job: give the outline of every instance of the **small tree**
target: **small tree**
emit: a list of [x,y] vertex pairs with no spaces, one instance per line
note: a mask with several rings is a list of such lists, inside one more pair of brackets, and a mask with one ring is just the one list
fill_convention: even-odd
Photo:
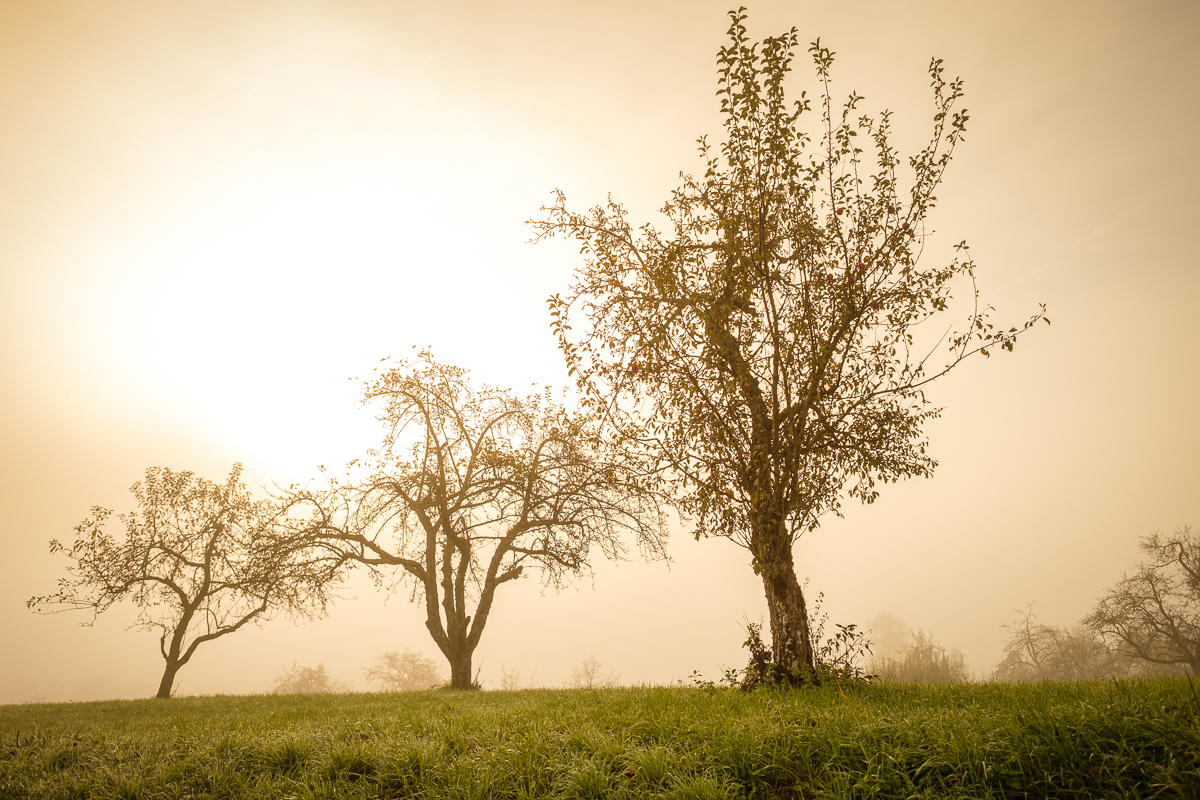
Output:
[[948,650],[923,630],[917,630],[897,657],[884,657],[874,660],[868,669],[880,679],[893,682],[934,684],[961,683],[971,679],[963,654],[956,649]]
[[523,677],[521,672],[518,668],[507,669],[502,664],[500,681],[498,689],[502,691],[516,691],[524,688],[534,688],[534,681],[536,676],[536,672],[531,675],[527,684],[523,684]]
[[1089,630],[1102,637],[1124,656],[1155,665],[1186,665],[1193,675],[1200,674],[1200,535],[1188,525],[1167,536],[1153,535],[1142,538],[1140,548],[1147,557],[1134,571],[1104,593],[1081,623]]
[[547,585],[558,587],[589,570],[593,547],[610,560],[625,557],[625,536],[630,534],[648,558],[665,558],[666,528],[652,491],[642,481],[637,461],[601,441],[594,416],[572,415],[546,395],[515,398],[509,392],[489,387],[472,389],[463,370],[437,363],[424,351],[416,364],[403,363],[366,386],[364,402],[382,402],[385,438],[380,450],[372,453],[366,477],[335,481],[327,492],[293,490],[288,503],[311,508],[311,518],[294,532],[291,544],[331,572],[348,563],[364,564],[381,583],[384,569],[395,569],[414,582],[414,597],[423,600],[427,629],[451,667],[451,687],[472,688],[472,657],[492,611],[497,589],[536,568]]
[[561,191],[545,219],[531,221],[539,238],[566,235],[578,241],[584,260],[567,295],[550,298],[552,326],[571,373],[622,444],[656,457],[680,510],[697,519],[696,537],[728,537],[749,550],[754,571],[763,581],[769,614],[773,668],[793,682],[815,666],[806,600],[796,576],[792,545],[829,513],[838,514],[845,498],[874,502],[877,483],[931,474],[937,463],[927,454],[922,424],[940,413],[926,399],[923,388],[972,355],[1012,349],[1018,335],[1043,316],[1039,313],[1019,329],[996,330],[972,291],[963,329],[920,347],[915,334],[947,309],[955,279],[974,287],[975,266],[962,243],[953,262],[933,268],[918,266],[936,190],[967,125],[968,114],[955,108],[963,83],[945,81],[940,59],[929,64],[934,100],[933,132],[926,147],[907,161],[913,171],[907,189],[899,172],[900,157],[890,144],[891,115],[857,116],[860,96],[853,92],[839,109],[830,90],[833,51],[815,42],[810,49],[821,89],[818,143],[797,125],[810,110],[808,98],[789,104],[784,89],[797,41],[796,31],[750,44],[742,10],[731,12],[730,44],[718,54],[718,90],[726,137],[717,149],[701,138],[702,178],[681,175],[682,184],[661,209],[669,230],[632,226],[622,205],[611,201],[586,213],[571,212]]
[[298,666],[294,661],[291,667],[275,680],[274,694],[332,694],[349,692],[350,688],[347,684],[334,680],[322,663],[315,668]]
[[385,652],[376,657],[376,661],[374,665],[364,670],[366,679],[369,684],[378,686],[382,691],[397,692],[416,691],[430,689],[443,683],[443,678],[438,672],[436,664],[422,653],[406,648],[403,653]]
[[275,545],[280,509],[269,501],[255,501],[240,481],[241,465],[236,463],[223,486],[186,473],[155,467],[129,489],[137,500],[138,512],[118,516],[126,531],[123,539],[114,538],[104,530],[112,511],[98,506],[76,529],[76,541],[68,546],[55,540],[50,543],[51,552],[66,554],[73,562],[55,594],[29,599],[27,606],[41,613],[85,609],[93,611],[92,620],[119,601],[129,599],[140,608],[134,628],[160,631],[160,651],[166,664],[156,697],[170,698],[177,672],[190,661],[200,644],[231,634],[279,609],[293,616],[308,617],[325,610],[325,578]]
[[572,677],[566,685],[570,688],[581,689],[611,688],[619,685],[619,678],[614,674],[604,672],[603,667],[594,654],[572,671]]

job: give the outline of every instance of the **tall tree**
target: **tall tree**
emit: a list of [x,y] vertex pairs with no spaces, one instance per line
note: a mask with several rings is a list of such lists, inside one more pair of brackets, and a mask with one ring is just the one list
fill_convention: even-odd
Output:
[[1193,675],[1200,675],[1200,533],[1185,525],[1167,537],[1156,534],[1142,538],[1140,546],[1147,558],[1100,597],[1092,611],[1082,620],[1082,624],[1112,644],[1124,656],[1156,665],[1186,665]]
[[402,363],[365,387],[364,403],[383,403],[384,442],[365,466],[365,477],[336,482],[326,491],[295,490],[291,497],[293,509],[308,505],[312,516],[295,532],[291,547],[302,547],[314,563],[326,562],[332,571],[355,563],[367,566],[379,583],[388,567],[411,579],[425,607],[427,629],[451,667],[451,687],[463,689],[473,686],[472,658],[493,608],[497,589],[535,569],[547,584],[556,586],[589,570],[593,547],[610,560],[624,557],[630,534],[647,557],[665,557],[666,530],[661,513],[634,460],[602,442],[593,416],[570,414],[547,394],[516,398],[503,389],[470,387],[465,370],[435,362],[426,350],[415,364]]
[[872,503],[878,484],[933,472],[921,424],[939,413],[925,398],[924,387],[976,352],[986,356],[993,347],[1011,350],[1017,336],[1044,315],[1038,313],[1020,329],[995,330],[976,294],[962,330],[922,344],[916,327],[945,311],[956,279],[973,291],[975,270],[964,242],[951,263],[928,268],[918,264],[936,188],[966,128],[968,114],[955,109],[963,84],[945,81],[940,59],[929,64],[934,100],[933,131],[927,147],[907,161],[913,174],[903,189],[899,155],[889,142],[892,115],[856,116],[859,94],[836,107],[829,86],[834,53],[817,42],[810,47],[820,85],[820,132],[816,142],[798,125],[812,111],[807,96],[790,104],[783,90],[797,42],[796,31],[750,44],[743,10],[731,12],[730,43],[718,53],[718,95],[726,133],[718,148],[698,140],[705,169],[699,180],[687,174],[661,210],[670,229],[633,228],[622,205],[611,201],[584,214],[569,211],[561,191],[544,219],[531,221],[538,239],[560,235],[576,238],[585,260],[567,294],[550,298],[552,325],[571,374],[623,443],[656,456],[680,510],[697,520],[696,537],[724,536],[747,548],[768,600],[774,665],[791,681],[815,665],[805,598],[796,577],[792,545],[849,497]]
[[160,652],[166,663],[156,697],[170,698],[177,672],[190,661],[200,645],[230,634],[279,610],[304,618],[325,610],[327,578],[276,545],[279,508],[268,500],[254,500],[240,480],[241,464],[235,464],[223,486],[197,477],[192,473],[153,467],[131,489],[139,511],[118,516],[125,529],[123,538],[112,537],[105,528],[112,511],[98,506],[76,529],[76,540],[70,546],[52,540],[51,551],[63,553],[73,561],[55,594],[31,598],[26,604],[33,610],[53,613],[78,609],[92,610],[93,619],[119,601],[129,599],[140,608],[135,628],[160,631]]

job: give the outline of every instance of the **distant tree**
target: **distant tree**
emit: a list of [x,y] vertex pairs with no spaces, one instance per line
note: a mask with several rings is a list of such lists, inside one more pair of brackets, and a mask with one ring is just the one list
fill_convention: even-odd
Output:
[[502,664],[500,684],[498,688],[502,691],[516,691],[526,687],[533,688],[536,674],[531,675],[527,684],[523,685],[523,679],[521,671],[515,668],[511,669],[507,669]]
[[367,682],[385,691],[394,692],[414,691],[430,689],[443,683],[443,679],[437,669],[437,665],[422,653],[406,648],[402,653],[385,652],[376,657],[375,664],[364,671]]
[[1128,672],[1128,665],[1100,639],[1085,630],[1071,630],[1036,623],[1031,604],[1018,612],[1018,618],[1014,623],[1004,626],[1010,633],[1002,661],[996,667],[995,676],[999,681],[1030,682],[1048,680],[1090,680],[1125,676]]
[[582,689],[611,688],[619,685],[618,677],[614,674],[604,672],[603,667],[594,654],[573,670],[571,679],[566,685],[571,688]]
[[868,634],[871,640],[873,654],[878,658],[899,656],[903,649],[910,641],[914,633],[911,627],[902,619],[891,612],[884,610],[868,623]]
[[165,666],[156,697],[170,698],[177,672],[189,662],[200,645],[266,619],[274,610],[306,618],[325,610],[327,578],[277,545],[280,508],[266,500],[255,501],[239,479],[242,467],[235,463],[224,486],[185,473],[157,467],[147,469],[144,479],[131,486],[139,511],[118,516],[126,531],[123,538],[113,537],[104,529],[112,511],[98,506],[77,528],[74,544],[50,543],[51,552],[66,554],[72,561],[55,594],[31,598],[26,606],[45,614],[86,608],[94,613],[87,626],[114,604],[127,598],[140,608],[134,628],[160,631],[160,649]]
[[425,351],[415,364],[402,363],[365,387],[365,403],[382,402],[385,435],[382,447],[363,468],[367,475],[333,483],[328,491],[293,490],[289,502],[292,509],[308,506],[311,518],[295,530],[291,546],[305,549],[308,558],[333,570],[347,564],[364,564],[379,583],[387,567],[414,581],[414,596],[424,600],[427,630],[450,665],[452,688],[472,688],[472,656],[489,618],[498,588],[536,568],[546,584],[557,587],[589,571],[593,547],[609,560],[625,557],[625,536],[630,534],[647,557],[665,557],[666,528],[652,492],[642,483],[637,462],[601,441],[596,420],[587,414],[572,415],[544,394],[518,399],[502,389],[470,387],[464,370],[438,363]]
[[971,676],[962,653],[957,650],[948,650],[925,632],[919,629],[896,657],[884,657],[874,660],[868,670],[882,680],[894,682],[934,684],[957,683],[969,681]]
[[1018,618],[1014,623],[1004,626],[1010,633],[1003,657],[993,675],[998,680],[1016,682],[1097,680],[1128,677],[1175,674],[1179,671],[1175,665],[1156,665],[1130,657],[1120,649],[1111,645],[1093,631],[1081,626],[1070,629],[1036,623],[1031,604],[1022,610],[1018,610]]
[[350,691],[350,687],[344,683],[333,679],[322,663],[315,668],[298,666],[293,662],[292,667],[284,672],[275,682],[274,694],[329,694],[344,693]]
[[1170,536],[1151,535],[1141,539],[1140,548],[1148,558],[1104,593],[1081,623],[1089,630],[1102,637],[1124,656],[1155,665],[1186,665],[1193,675],[1200,674],[1200,533],[1185,525]]
[[[783,91],[797,41],[796,31],[750,44],[743,11],[731,12],[730,44],[718,53],[718,90],[726,137],[716,150],[701,138],[702,178],[686,176],[661,209],[669,230],[632,226],[622,205],[611,201],[586,213],[571,212],[561,191],[544,219],[531,221],[538,239],[562,235],[578,241],[584,260],[567,295],[549,298],[552,325],[571,374],[620,442],[657,458],[679,509],[697,520],[696,538],[719,535],[746,547],[764,586],[769,613],[773,665],[781,679],[798,680],[815,666],[806,600],[796,575],[792,545],[829,513],[839,514],[845,497],[873,503],[878,483],[931,474],[937,463],[927,454],[923,423],[940,412],[925,397],[924,388],[972,355],[1012,349],[1019,334],[1044,316],[1040,312],[1019,329],[995,330],[974,289],[975,266],[963,243],[951,263],[930,268],[917,265],[926,240],[924,224],[953,151],[965,133],[968,114],[954,107],[962,95],[962,81],[946,82],[940,59],[929,64],[934,98],[933,132],[925,149],[906,161],[913,170],[906,189],[899,174],[900,156],[891,145],[891,115],[855,116],[861,97],[854,92],[839,109],[830,91],[833,52],[817,42],[810,47],[820,87],[821,122],[816,147],[797,122],[811,110],[808,98],[789,104]],[[931,320],[947,311],[954,281],[965,281],[969,304],[961,333]]]

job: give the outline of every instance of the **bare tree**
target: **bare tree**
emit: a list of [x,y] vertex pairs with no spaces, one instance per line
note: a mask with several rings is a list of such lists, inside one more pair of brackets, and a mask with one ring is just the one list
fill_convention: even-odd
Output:
[[451,667],[451,687],[472,688],[472,656],[492,611],[497,589],[535,569],[547,585],[557,587],[589,571],[593,548],[610,560],[625,557],[629,535],[648,558],[665,558],[666,528],[652,491],[641,481],[639,463],[599,439],[596,420],[586,414],[572,415],[545,394],[518,399],[502,389],[470,387],[464,370],[437,363],[424,351],[415,364],[402,363],[365,387],[365,403],[383,403],[384,442],[365,468],[366,476],[333,483],[328,491],[293,490],[290,507],[309,506],[312,517],[295,531],[291,546],[305,548],[309,558],[327,563],[330,571],[355,563],[367,566],[379,583],[385,570],[394,569],[414,583],[414,597],[424,601],[427,629]]
[[996,669],[996,677],[1001,680],[1023,682],[1054,679],[1058,675],[1059,648],[1065,631],[1036,623],[1031,603],[1023,610],[1018,610],[1019,617],[1014,623],[1004,626],[1011,634],[1005,646],[1004,657]]
[[523,686],[523,677],[521,672],[518,668],[509,669],[501,665],[501,677],[499,687],[500,691],[515,691],[525,688],[534,688],[534,684],[536,672],[531,675],[528,683]]
[[[974,289],[975,266],[962,243],[953,262],[931,268],[918,266],[925,239],[924,222],[969,115],[955,107],[962,94],[962,81],[946,82],[940,59],[929,64],[934,97],[933,131],[926,148],[911,158],[909,188],[902,187],[899,155],[890,144],[891,115],[857,116],[857,93],[838,108],[829,89],[833,52],[816,42],[810,48],[822,92],[818,145],[797,124],[811,109],[807,98],[790,104],[783,89],[798,39],[795,31],[750,44],[743,11],[731,12],[730,44],[718,53],[718,89],[726,136],[719,149],[699,140],[704,177],[681,176],[682,184],[661,208],[670,230],[632,226],[622,205],[611,201],[586,213],[569,212],[562,192],[543,220],[531,220],[537,239],[560,235],[575,238],[585,259],[567,295],[550,298],[552,325],[570,372],[625,446],[655,455],[680,510],[698,520],[696,536],[723,536],[747,548],[768,600],[773,663],[782,679],[797,680],[815,665],[808,612],[793,560],[793,544],[848,497],[869,503],[877,498],[876,483],[929,475],[937,464],[927,453],[922,423],[940,413],[925,398],[924,388],[972,355],[1012,349],[1018,335],[1044,316],[1038,313],[1020,329],[995,330]],[[973,301],[960,333],[933,334],[922,348],[914,334],[941,325],[931,320],[946,311],[955,280],[964,281]]]
[[35,611],[52,613],[81,609],[94,612],[87,626],[114,604],[127,598],[140,608],[134,628],[160,631],[160,652],[166,664],[156,697],[170,698],[177,672],[189,662],[200,645],[232,633],[279,610],[300,618],[323,613],[327,600],[326,577],[278,545],[279,507],[266,500],[255,501],[240,481],[241,465],[235,463],[224,486],[194,476],[157,467],[147,469],[144,479],[131,486],[139,511],[118,516],[125,529],[124,538],[114,538],[104,530],[112,511],[96,506],[91,516],[77,527],[74,544],[50,543],[51,552],[63,553],[73,561],[55,594],[31,598],[26,605]]
[[571,679],[566,685],[571,688],[582,689],[611,688],[619,685],[618,678],[615,674],[604,672],[603,667],[594,654],[590,658],[582,662],[579,667],[573,669]]
[[443,678],[438,672],[436,664],[422,653],[406,648],[402,653],[385,652],[377,656],[375,664],[364,671],[367,683],[380,687],[383,691],[400,692],[431,689],[443,683]]
[[1141,538],[1140,548],[1147,557],[1137,568],[1104,593],[1081,624],[1114,646],[1124,656],[1157,665],[1186,665],[1193,675],[1200,674],[1200,535],[1189,526],[1184,526],[1168,536],[1153,535]]
[[294,661],[292,667],[284,672],[275,682],[274,694],[331,694],[344,693],[350,691],[350,687],[345,683],[335,680],[327,671],[322,663],[315,668],[298,666]]
[[1018,612],[1018,619],[1012,624],[1004,626],[1010,633],[1003,658],[994,672],[995,679],[1014,682],[1099,680],[1110,678],[1172,674],[1172,666],[1151,664],[1130,657],[1086,627],[1057,627],[1036,623],[1031,604]]

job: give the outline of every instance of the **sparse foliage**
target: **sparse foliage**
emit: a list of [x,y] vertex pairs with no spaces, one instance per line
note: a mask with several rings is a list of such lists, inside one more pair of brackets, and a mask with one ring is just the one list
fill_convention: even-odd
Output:
[[1104,679],[1179,674],[1179,665],[1157,665],[1130,657],[1086,627],[1067,628],[1044,625],[1036,622],[1031,603],[1024,609],[1018,611],[1018,619],[1005,627],[1010,633],[1002,661],[997,665],[994,675],[997,680],[1016,682],[1097,680]]
[[[812,639],[814,648],[815,678],[819,682],[830,679],[840,682],[868,681],[869,677],[863,667],[863,660],[872,653],[872,644],[867,637],[868,631],[860,630],[856,624],[835,624],[835,632],[826,639],[825,632],[828,622],[828,613],[823,612],[824,593],[820,591],[813,605],[812,614]],[[806,578],[804,589],[809,585]]]
[[351,690],[347,684],[334,680],[322,663],[315,668],[300,666],[293,662],[292,667],[279,676],[275,681],[274,694],[331,694],[344,693]]
[[[743,688],[743,669],[723,667],[722,676],[715,682],[706,678],[697,670],[693,670],[689,678],[694,686],[708,693],[715,693],[720,688]],[[683,685],[683,681],[679,681],[679,685]]]
[[1156,534],[1142,538],[1140,547],[1147,558],[1133,571],[1104,593],[1082,623],[1124,656],[1154,665],[1186,665],[1193,675],[1200,674],[1200,534],[1187,525],[1167,536]]
[[582,689],[611,688],[619,686],[619,678],[614,674],[605,672],[602,665],[594,654],[573,670],[570,681],[566,684],[569,688]]
[[139,511],[118,516],[125,530],[123,538],[113,537],[105,528],[112,511],[98,506],[76,529],[76,540],[70,546],[52,540],[50,551],[67,555],[73,562],[55,594],[30,599],[26,605],[37,611],[92,610],[92,620],[119,601],[128,599],[140,608],[135,628],[160,632],[160,650],[166,666],[156,696],[170,698],[176,675],[202,644],[232,633],[279,610],[301,618],[323,612],[328,598],[323,574],[278,545],[279,508],[267,500],[255,501],[240,480],[241,464],[235,464],[223,486],[197,477],[193,474],[155,467],[147,470],[144,479],[131,486]]
[[[796,31],[750,44],[743,10],[732,12],[731,43],[718,54],[718,89],[726,139],[716,148],[701,138],[702,178],[681,175],[682,184],[661,209],[670,229],[633,228],[622,205],[611,201],[584,214],[569,211],[561,191],[544,219],[532,221],[538,239],[561,235],[577,240],[584,260],[567,295],[550,297],[551,324],[570,372],[618,440],[654,458],[681,511],[697,520],[696,536],[726,537],[749,549],[754,570],[763,580],[770,615],[771,659],[783,677],[816,668],[805,597],[796,578],[792,545],[849,498],[869,503],[877,497],[877,484],[931,474],[937,463],[927,454],[922,424],[940,413],[925,397],[924,387],[973,355],[1012,349],[1018,335],[1044,316],[1040,312],[1020,328],[994,329],[974,290],[975,266],[964,243],[949,265],[920,267],[927,216],[936,203],[935,191],[967,124],[961,81],[946,81],[940,59],[928,66],[934,101],[933,130],[926,148],[906,161],[912,170],[904,185],[900,156],[891,145],[891,114],[858,115],[861,97],[853,92],[839,108],[830,89],[833,52],[817,42],[810,49],[820,87],[817,141],[799,126],[812,110],[807,96],[789,104],[783,89],[797,44]],[[970,292],[963,328],[922,345],[914,335],[946,312],[955,280]]]
[[309,507],[312,516],[293,534],[293,545],[332,569],[355,563],[367,566],[378,583],[393,569],[414,582],[414,597],[424,601],[427,629],[450,665],[452,688],[472,688],[471,661],[491,612],[497,588],[536,569],[548,586],[560,587],[571,578],[589,573],[593,550],[614,561],[627,556],[626,538],[632,538],[647,558],[665,558],[666,527],[652,491],[642,481],[637,461],[600,440],[596,418],[586,413],[572,414],[546,394],[517,398],[495,387],[471,388],[464,370],[435,362],[427,351],[414,364],[402,363],[365,386],[365,402],[383,404],[384,445],[372,455],[364,477],[350,477],[322,492],[294,489],[289,497],[292,508]]
[[969,682],[971,676],[962,653],[956,649],[948,650],[920,628],[912,637],[897,657],[885,657],[873,660],[868,668],[878,679],[891,682],[937,684]]
[[527,684],[523,684],[523,677],[521,671],[515,668],[509,669],[501,665],[501,676],[499,688],[502,691],[515,691],[525,688],[533,688],[536,676],[536,672],[531,675]]
[[1129,666],[1100,639],[1085,630],[1070,630],[1036,623],[1032,603],[1018,613],[1018,620],[1005,627],[1010,633],[1002,661],[997,665],[995,676],[998,680],[1014,682],[1028,682],[1048,680],[1083,680],[1125,676]]
[[387,651],[376,657],[375,664],[363,670],[368,684],[377,687],[382,691],[399,692],[425,690],[437,687],[443,683],[443,678],[439,673],[436,664],[422,653],[407,648],[401,653]]

